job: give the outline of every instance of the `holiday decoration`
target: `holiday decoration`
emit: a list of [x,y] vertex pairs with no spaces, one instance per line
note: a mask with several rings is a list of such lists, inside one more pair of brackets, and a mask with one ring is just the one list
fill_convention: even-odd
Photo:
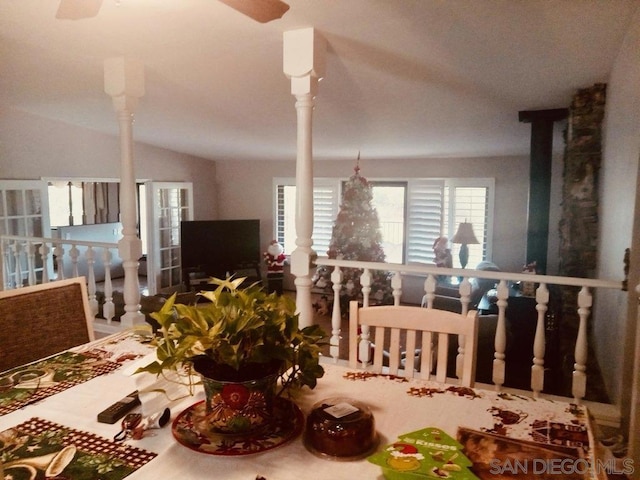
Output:
[[[377,210],[372,206],[372,190],[368,180],[359,174],[360,167],[356,165],[355,172],[346,183],[343,194],[342,203],[333,227],[332,236],[327,255],[331,259],[354,260],[372,262],[385,262],[385,256],[382,246],[382,238]],[[346,313],[349,300],[362,300],[362,286],[360,282],[361,270],[357,269],[342,268],[344,286],[340,295],[340,303],[342,312]],[[392,303],[390,280],[390,273],[374,269],[371,273],[371,288],[370,299],[371,303]],[[332,293],[331,269],[320,265],[313,280],[314,286]]]
[[438,267],[452,268],[452,260],[451,251],[448,247],[448,238],[443,236],[436,238],[433,247],[435,258],[435,262]]
[[277,242],[277,240],[272,240],[266,252],[263,253],[264,260],[269,274],[274,273],[282,273],[284,269],[284,266],[286,258],[282,245]]

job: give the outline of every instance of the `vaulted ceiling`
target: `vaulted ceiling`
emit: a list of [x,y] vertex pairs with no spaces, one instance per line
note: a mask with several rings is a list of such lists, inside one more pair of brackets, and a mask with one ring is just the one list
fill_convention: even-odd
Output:
[[97,16],[76,20],[55,19],[59,0],[0,0],[0,108],[13,108],[106,133],[117,134],[117,123],[110,99],[103,91],[103,60],[121,55],[138,59],[145,64],[146,93],[137,107],[134,137],[138,141],[214,160],[295,158],[296,117],[290,83],[282,71],[283,31],[314,26],[328,40],[326,75],[319,87],[314,114],[314,152],[317,159],[364,157],[388,159],[529,154],[530,125],[518,122],[518,111],[568,107],[573,92],[597,82],[606,82],[633,13],[640,5],[636,0],[287,0],[290,8],[281,19],[260,24],[217,0],[103,0]]

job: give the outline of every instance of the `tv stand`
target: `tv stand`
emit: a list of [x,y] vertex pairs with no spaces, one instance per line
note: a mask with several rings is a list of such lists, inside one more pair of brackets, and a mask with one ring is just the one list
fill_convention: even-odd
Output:
[[262,285],[262,280],[259,266],[255,264],[251,265],[239,265],[236,269],[230,270],[221,275],[219,274],[208,274],[206,267],[202,266],[194,268],[189,268],[185,269],[183,277],[185,280],[185,287],[187,291],[215,290],[215,285],[209,283],[210,278],[214,277],[219,278],[223,278],[228,275],[234,278],[239,278],[246,277],[246,280],[241,284],[240,288],[245,288],[255,283]]

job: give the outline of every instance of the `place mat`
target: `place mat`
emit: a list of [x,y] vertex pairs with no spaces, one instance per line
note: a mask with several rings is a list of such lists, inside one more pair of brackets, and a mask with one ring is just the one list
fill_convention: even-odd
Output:
[[103,438],[99,436],[54,423],[44,419],[34,417],[8,430],[0,432],[0,455],[3,461],[4,474],[12,478],[35,478],[63,478],[67,480],[90,480],[99,478],[103,480],[118,480],[124,478],[156,457],[155,453]]
[[274,413],[273,418],[268,427],[249,434],[220,434],[201,428],[202,424],[206,423],[205,401],[198,402],[181,412],[172,424],[172,433],[179,443],[195,451],[213,455],[232,456],[247,455],[263,452],[284,445],[301,434],[304,423],[304,416],[298,406],[290,400],[278,398],[274,406]]
[[98,376],[110,373],[120,368],[124,364],[148,354],[152,348],[140,341],[139,337],[132,333],[126,333],[113,338],[109,337],[102,342],[95,342],[84,347],[81,352],[75,351],[69,351],[26,365],[15,368],[0,374],[0,416],[11,412],[60,392]]

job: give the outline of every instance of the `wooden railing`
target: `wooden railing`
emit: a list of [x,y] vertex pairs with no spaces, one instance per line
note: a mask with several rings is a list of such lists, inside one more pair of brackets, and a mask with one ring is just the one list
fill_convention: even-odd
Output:
[[113,243],[16,236],[0,236],[0,262],[2,266],[2,286],[4,290],[69,278],[84,276],[86,280],[90,306],[93,314],[97,316],[100,310],[99,301],[97,297],[97,274],[103,291],[102,316],[106,325],[111,325],[115,312],[112,281],[115,266],[120,276],[122,269],[118,266],[122,263],[118,255],[118,245]]
[[[545,349],[545,317],[549,304],[549,286],[578,287],[577,303],[574,307],[580,320],[575,343],[575,361],[572,380],[572,395],[577,403],[585,397],[587,377],[586,368],[588,347],[587,322],[591,312],[594,289],[623,289],[623,281],[605,280],[505,272],[485,271],[470,269],[450,269],[427,265],[408,265],[337,260],[319,257],[315,264],[331,270],[331,279],[334,298],[339,298],[340,293],[344,291],[342,270],[347,269],[357,269],[361,271],[360,282],[362,286],[362,304],[367,307],[370,302],[372,271],[383,271],[389,274],[394,305],[400,305],[403,294],[403,280],[409,276],[419,276],[424,278],[424,294],[422,303],[425,308],[433,308],[433,302],[436,296],[437,278],[447,276],[459,279],[458,291],[461,311],[466,313],[470,305],[472,289],[470,279],[490,279],[496,282],[496,289],[498,317],[495,338],[495,348],[492,375],[492,379],[496,389],[500,390],[504,388],[507,339],[505,313],[508,305],[510,284],[518,282],[535,282],[535,308],[537,312],[537,322],[531,355],[533,359],[531,367],[531,390],[534,397],[539,396],[544,386],[545,367],[544,363]],[[332,328],[330,342],[330,354],[336,360],[339,354],[341,322],[342,314],[340,301],[333,301]]]

